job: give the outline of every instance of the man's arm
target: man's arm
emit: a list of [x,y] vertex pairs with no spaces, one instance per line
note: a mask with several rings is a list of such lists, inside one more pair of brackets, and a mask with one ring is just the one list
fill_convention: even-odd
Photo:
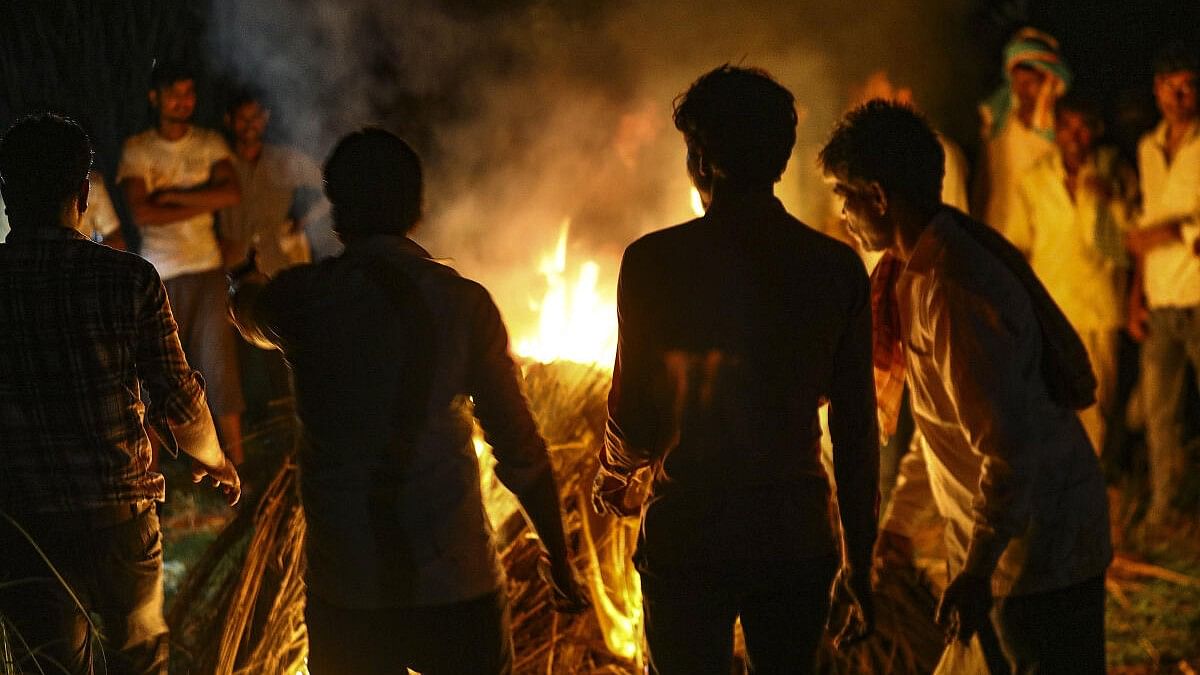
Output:
[[[973,504],[974,520],[963,569],[946,587],[936,614],[937,622],[947,628],[951,636],[965,643],[986,625],[992,604],[991,578],[1009,541],[1027,527],[1032,511],[1032,490],[1037,463],[1037,449],[1026,428],[1032,416],[1033,384],[1019,365],[1024,357],[1016,335],[995,302],[965,290],[952,283],[939,284],[930,298],[933,340],[933,360],[943,365],[940,375],[945,382],[959,422],[973,451],[982,457],[979,487]],[[1034,368],[1031,377],[1040,377],[1040,368]],[[1036,326],[1025,326],[1024,330],[1036,330]]]
[[[974,506],[974,526],[964,571],[989,579],[1010,539],[1025,529],[1031,515],[1033,481],[1037,463],[1036,449],[1027,433],[1034,383],[1027,380],[1019,364],[1028,356],[1022,353],[1016,336],[994,302],[952,284],[941,284],[931,299],[934,360],[945,365],[941,376],[949,391],[959,421],[972,448],[982,459],[980,483]],[[1040,369],[1035,368],[1032,377],[1040,377]]]
[[879,440],[872,360],[872,328],[869,284],[864,273],[858,272],[848,323],[834,357],[832,385],[829,394],[829,426],[833,450],[834,477],[846,551],[846,557],[852,573],[867,573],[870,569],[871,553],[877,533],[879,466]]
[[235,327],[246,341],[259,348],[269,350],[281,348],[275,331],[270,324],[270,297],[264,293],[270,280],[256,269],[253,254],[244,264],[229,271],[230,284],[228,301],[229,313]]
[[166,189],[157,191],[154,195],[158,203],[185,207],[201,208],[205,213],[237,205],[241,198],[240,186],[231,159],[222,159],[212,164],[209,181],[202,185],[192,188]]
[[564,533],[558,488],[550,463],[545,442],[541,437],[519,384],[517,367],[510,354],[507,334],[495,303],[483,292],[474,309],[469,387],[475,403],[475,413],[497,460],[495,472],[500,481],[516,495],[526,516],[542,543],[549,560],[550,574],[558,595],[560,610],[581,611],[587,604],[572,567]]
[[832,381],[829,393],[829,426],[833,450],[834,478],[845,553],[845,565],[834,588],[834,594],[848,592],[856,607],[835,639],[835,646],[850,645],[867,637],[874,629],[875,614],[871,583],[871,557],[877,534],[879,493],[879,438],[872,356],[872,318],[869,281],[858,262],[854,260],[855,275],[846,326],[834,356]]
[[136,224],[142,227],[164,225],[236,205],[240,202],[241,194],[235,171],[230,160],[222,159],[212,164],[209,182],[193,188],[167,189],[149,192],[143,179],[131,176],[121,181],[122,188]]
[[1138,343],[1144,342],[1148,336],[1148,322],[1149,314],[1144,295],[1144,256],[1133,255],[1133,272],[1128,295],[1127,305],[1126,328],[1131,337]]
[[139,227],[154,227],[176,222],[209,212],[211,210],[200,207],[188,207],[166,203],[160,203],[149,191],[144,180],[137,177],[127,177],[121,181],[120,185],[135,224]]
[[[240,497],[240,479],[235,469],[219,446],[214,424],[205,399],[203,381],[199,373],[189,368],[178,338],[177,328],[162,282],[152,273],[146,275],[147,285],[142,295],[143,304],[139,309],[138,342],[135,359],[139,376],[150,397],[150,408],[147,415],[157,433],[169,435],[168,448],[182,450],[195,460],[192,471],[194,481],[198,482],[208,474],[225,493],[230,504],[235,504]],[[169,444],[172,438],[177,446]]]
[[1169,218],[1147,225],[1135,227],[1126,234],[1125,241],[1126,247],[1136,256],[1143,256],[1154,249],[1167,245],[1184,241],[1182,234],[1184,224],[1195,221],[1197,214],[1192,213]]

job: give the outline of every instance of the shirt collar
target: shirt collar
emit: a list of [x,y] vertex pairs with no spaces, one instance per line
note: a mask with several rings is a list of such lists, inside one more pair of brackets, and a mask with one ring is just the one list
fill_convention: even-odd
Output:
[[388,234],[371,234],[357,239],[346,245],[347,251],[361,250],[368,251],[380,248],[386,248],[404,254],[424,258],[433,258],[429,252],[410,238]]
[[932,268],[943,239],[943,232],[946,228],[955,226],[956,211],[949,207],[943,207],[934,216],[919,236],[903,273],[909,273],[924,274]]
[[[1167,143],[1167,130],[1168,126],[1167,121],[1163,118],[1151,133],[1151,137],[1156,145],[1161,149],[1165,148]],[[1193,120],[1193,122],[1183,144],[1186,145],[1196,138],[1200,131],[1200,119]]]
[[769,192],[760,192],[758,193],[734,193],[724,196],[718,201],[713,203],[706,212],[705,217],[720,220],[737,220],[746,215],[755,215],[760,217],[766,212],[781,212],[785,210],[779,199]]
[[7,244],[34,241],[47,241],[90,240],[75,229],[62,226],[37,226],[11,230],[4,240]]

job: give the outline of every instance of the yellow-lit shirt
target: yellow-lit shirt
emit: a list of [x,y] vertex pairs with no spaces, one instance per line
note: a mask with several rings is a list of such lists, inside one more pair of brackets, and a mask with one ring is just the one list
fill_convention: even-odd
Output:
[[1077,331],[1117,329],[1122,323],[1123,305],[1120,261],[1105,253],[1097,239],[1097,220],[1104,214],[1117,229],[1124,230],[1128,222],[1116,195],[1105,194],[1105,185],[1111,184],[1110,171],[1100,168],[1111,165],[1113,151],[1106,148],[1099,152],[1079,171],[1074,198],[1066,188],[1066,172],[1059,152],[1045,156],[1024,173],[1018,186],[1019,206],[1005,231],[1010,241],[1027,256],[1034,271]]
[[[1151,226],[1164,219],[1196,212],[1200,207],[1200,124],[1194,125],[1188,137],[1168,164],[1165,154],[1167,124],[1163,122],[1139,141],[1138,156],[1143,204],[1142,226]],[[1192,247],[1200,231],[1200,226],[1192,222],[1182,228],[1182,239],[1156,248],[1146,254],[1144,262],[1144,279],[1146,298],[1150,308],[1200,306],[1200,258],[1193,253]]]

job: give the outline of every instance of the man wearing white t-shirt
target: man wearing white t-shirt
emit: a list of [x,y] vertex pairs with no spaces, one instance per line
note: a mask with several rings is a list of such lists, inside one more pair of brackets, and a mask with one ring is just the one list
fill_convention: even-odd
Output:
[[1137,229],[1128,236],[1127,245],[1137,258],[1135,281],[1130,297],[1129,330],[1135,339],[1142,341],[1140,390],[1145,411],[1152,501],[1145,520],[1156,525],[1171,519],[1181,477],[1188,471],[1183,435],[1184,428],[1185,378],[1188,361],[1200,373],[1200,257],[1194,252],[1200,229],[1196,222],[1200,209],[1200,113],[1196,104],[1200,59],[1183,45],[1168,46],[1155,62],[1154,93],[1163,121],[1139,141],[1138,156],[1144,210]]
[[208,400],[229,455],[237,464],[242,460],[240,418],[244,408],[237,362],[236,339],[225,312],[225,282],[220,251],[214,227],[214,211],[239,203],[240,191],[227,144],[219,133],[190,124],[196,101],[193,73],[172,64],[156,67],[148,100],[158,113],[158,125],[126,140],[117,177],[142,238],[141,255],[153,264],[164,282],[179,328],[180,338],[189,361],[203,374],[207,384]]

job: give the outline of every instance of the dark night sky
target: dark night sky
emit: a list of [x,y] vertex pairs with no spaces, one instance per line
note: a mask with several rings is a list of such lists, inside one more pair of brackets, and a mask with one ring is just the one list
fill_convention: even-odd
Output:
[[[144,78],[154,54],[180,55],[210,65],[204,28],[210,19],[210,3],[205,0],[134,0],[128,3],[93,3],[80,0],[0,0],[0,125],[6,126],[17,114],[45,107],[61,107],[89,119],[106,165],[119,138],[148,122],[137,82]],[[999,48],[1023,15],[1029,23],[1060,37],[1066,58],[1076,71],[1077,88],[1103,104],[1112,121],[1119,104],[1136,103],[1149,106],[1149,64],[1155,50],[1171,38],[1200,38],[1200,3],[1177,0],[1088,0],[1033,2],[963,0],[968,20],[956,40],[917,48],[928,58],[952,61],[953,81],[927,85],[957,93],[917,92],[934,101],[930,112],[966,146],[974,145],[975,104],[997,81]],[[441,4],[450,13],[467,17],[500,16],[542,9],[567,15],[583,23],[613,4],[590,0],[571,2],[457,0]],[[200,120],[214,124],[217,112],[211,96],[201,98]],[[900,80],[908,69],[915,80],[923,63],[911,57],[900,60]],[[891,35],[897,54],[913,54],[903,35]],[[946,6],[946,1],[904,2],[918,16],[924,6]],[[843,23],[869,22],[869,15],[847,11]],[[434,99],[407,103],[437,107],[448,102]],[[896,3],[885,0],[878,7]]]

